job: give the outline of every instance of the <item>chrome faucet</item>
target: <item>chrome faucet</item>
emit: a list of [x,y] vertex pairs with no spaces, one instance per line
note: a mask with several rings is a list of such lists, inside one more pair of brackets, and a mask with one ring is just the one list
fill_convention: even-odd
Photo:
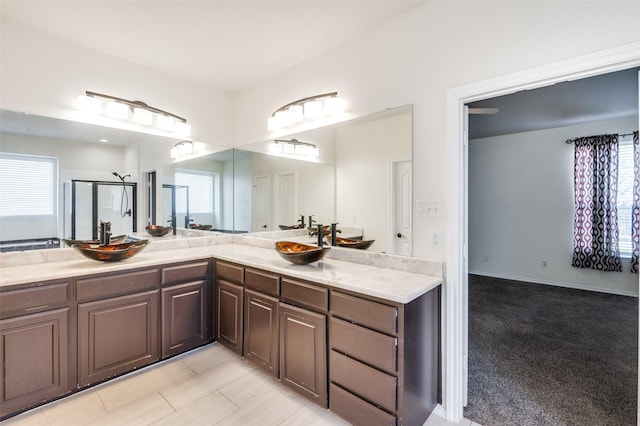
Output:
[[109,245],[110,243],[111,233],[110,231],[111,223],[109,222],[100,221],[99,228],[99,244],[103,246],[105,245]]
[[317,242],[318,247],[322,247],[324,244],[323,225],[321,224],[317,224],[317,230],[318,240],[318,244]]
[[336,233],[338,232],[342,232],[339,230],[337,230],[337,224],[339,223],[332,223],[331,226],[331,245],[333,246],[337,246],[337,240]]

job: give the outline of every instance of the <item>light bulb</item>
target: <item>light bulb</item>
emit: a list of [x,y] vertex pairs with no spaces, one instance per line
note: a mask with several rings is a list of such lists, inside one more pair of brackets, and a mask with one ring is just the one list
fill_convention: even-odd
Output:
[[303,111],[303,106],[301,105],[293,105],[288,108],[288,112],[291,123],[295,123],[303,120],[304,116]]
[[78,108],[82,111],[98,114],[101,113],[102,107],[102,103],[100,99],[94,97],[83,95],[78,96]]
[[125,104],[119,102],[113,101],[108,101],[106,104],[106,114],[111,117],[119,119],[127,119],[129,114],[129,106]]
[[133,120],[138,123],[141,124],[147,125],[151,125],[153,120],[153,113],[150,111],[146,109],[142,108],[134,108],[133,111]]
[[174,127],[174,119],[169,116],[161,114],[157,114],[159,115],[156,115],[156,126],[161,129],[168,131],[173,131]]
[[321,101],[313,100],[315,101],[309,101],[304,103],[304,118],[312,118],[321,117],[323,109],[323,105]]
[[324,110],[325,114],[330,115],[339,114],[343,112],[345,108],[343,99],[339,97],[331,97],[324,100]]

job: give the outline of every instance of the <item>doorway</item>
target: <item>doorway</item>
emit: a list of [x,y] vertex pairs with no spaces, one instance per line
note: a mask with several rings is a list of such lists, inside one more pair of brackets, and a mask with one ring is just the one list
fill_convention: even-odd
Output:
[[[637,301],[637,275],[630,274],[628,263],[621,273],[574,269],[570,264],[573,234],[573,145],[564,142],[580,136],[630,132],[638,129],[638,68],[620,71],[470,103],[468,109],[486,114],[469,115],[468,172],[468,323],[469,397],[464,417],[482,424],[528,423],[567,424],[588,422],[627,424],[636,417]],[[549,112],[555,109],[562,115],[561,121]],[[597,363],[601,368],[590,369],[590,362]],[[547,121],[538,119],[547,112]],[[583,116],[586,109],[592,112],[588,117]],[[610,408],[603,415],[602,406]],[[600,383],[596,389],[590,383]]]
[[399,161],[392,164],[393,171],[392,176],[393,180],[392,199],[393,211],[391,216],[393,224],[388,228],[394,231],[389,240],[391,242],[390,253],[395,254],[408,256],[412,256],[412,189],[411,185],[412,179],[412,161]]
[[448,197],[447,222],[446,289],[445,293],[443,327],[446,331],[443,346],[446,361],[443,369],[444,385],[443,403],[446,408],[445,415],[449,421],[461,422],[466,394],[467,357],[466,348],[468,319],[467,315],[468,299],[468,260],[467,179],[466,156],[467,136],[465,104],[520,91],[548,86],[558,82],[593,76],[634,67],[640,66],[640,42],[557,63],[494,79],[450,89],[446,91],[447,189]]

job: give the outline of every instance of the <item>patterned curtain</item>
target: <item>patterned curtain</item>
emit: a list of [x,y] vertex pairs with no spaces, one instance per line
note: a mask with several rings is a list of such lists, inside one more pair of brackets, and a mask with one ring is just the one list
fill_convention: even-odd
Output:
[[639,269],[639,253],[640,227],[639,223],[640,219],[640,183],[639,144],[639,132],[635,131],[633,135],[634,175],[633,197],[632,218],[632,247],[631,272],[638,273]]
[[617,194],[618,134],[614,135],[601,135],[574,139],[575,148],[574,171],[575,208],[574,229],[574,248],[572,266],[580,268],[588,268],[606,271],[622,271],[622,265],[618,245],[618,226],[616,200]]

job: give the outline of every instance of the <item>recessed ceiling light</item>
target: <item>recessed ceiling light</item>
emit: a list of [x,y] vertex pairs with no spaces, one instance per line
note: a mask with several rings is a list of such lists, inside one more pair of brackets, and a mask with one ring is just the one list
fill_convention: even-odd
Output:
[[106,139],[102,138],[104,139],[99,139],[100,142],[104,143],[108,143],[109,141],[110,140]]

